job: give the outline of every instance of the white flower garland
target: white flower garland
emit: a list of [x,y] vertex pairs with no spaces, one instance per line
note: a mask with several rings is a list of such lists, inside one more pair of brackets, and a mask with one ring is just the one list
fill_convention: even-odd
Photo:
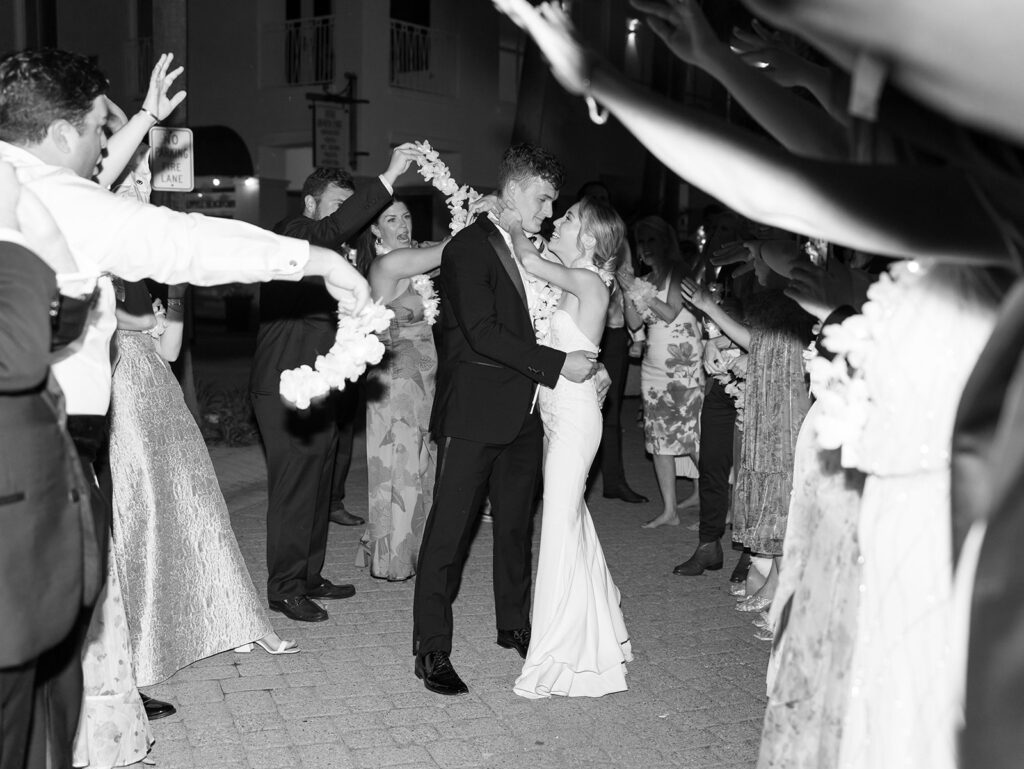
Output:
[[657,318],[649,306],[650,301],[656,297],[657,291],[654,285],[647,281],[640,278],[635,278],[629,288],[624,291],[625,295],[633,304],[644,321],[648,323],[654,322]]
[[888,308],[902,302],[903,285],[921,275],[924,269],[917,261],[895,263],[867,291],[868,300],[860,314],[849,317],[839,324],[831,324],[823,329],[822,346],[836,355],[831,361],[815,354],[807,364],[812,393],[821,405],[815,426],[818,445],[825,449],[845,448],[852,445],[867,423],[871,397],[863,369],[869,347],[890,332],[887,321]]
[[387,330],[394,316],[392,311],[379,302],[373,302],[366,305],[357,315],[339,314],[338,328],[335,343],[327,354],[318,356],[313,367],[306,365],[282,372],[280,380],[280,394],[286,402],[298,409],[307,409],[313,400],[327,395],[331,389],[343,390],[347,381],[356,381],[365,371],[368,365],[375,365],[381,362],[386,349],[376,334]]
[[425,274],[411,276],[411,284],[415,292],[421,297],[424,311],[424,319],[428,325],[434,325],[439,313],[439,297],[431,279]]
[[440,160],[439,153],[431,147],[428,141],[413,143],[422,154],[422,159],[418,160],[420,168],[418,170],[421,176],[443,194],[447,196],[446,203],[451,215],[449,228],[453,236],[469,223],[469,207],[483,197],[480,193],[467,185],[460,186],[452,179],[450,171],[444,162]]

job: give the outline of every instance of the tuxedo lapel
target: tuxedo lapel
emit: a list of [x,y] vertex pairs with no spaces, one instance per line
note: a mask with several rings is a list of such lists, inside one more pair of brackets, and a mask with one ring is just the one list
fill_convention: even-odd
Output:
[[497,256],[500,263],[507,273],[527,310],[529,306],[524,284],[518,267],[504,239],[490,220],[482,216],[482,225],[487,233],[487,239]]

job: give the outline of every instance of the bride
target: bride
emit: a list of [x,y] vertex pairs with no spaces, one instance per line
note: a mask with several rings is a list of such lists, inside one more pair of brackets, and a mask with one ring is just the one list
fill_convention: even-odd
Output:
[[[602,420],[595,382],[574,383],[562,378],[554,389],[541,388],[539,400],[545,435],[542,532],[532,620],[532,636],[523,669],[513,688],[517,694],[531,699],[554,695],[595,696],[626,690],[624,662],[633,659],[619,602],[620,594],[610,575],[584,497],[586,477],[601,439]],[[528,273],[562,290],[561,298],[550,317],[549,346],[566,351],[585,349],[596,352],[603,332],[609,296],[608,288],[626,227],[612,208],[586,197],[559,218],[547,249],[560,261],[544,259],[524,233],[518,212],[509,207],[501,213],[501,227],[511,234],[515,254]]]

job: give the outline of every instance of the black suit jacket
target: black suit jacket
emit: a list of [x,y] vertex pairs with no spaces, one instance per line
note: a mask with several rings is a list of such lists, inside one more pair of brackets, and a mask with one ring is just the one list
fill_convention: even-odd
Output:
[[[337,302],[325,289],[322,278],[306,278],[297,282],[277,281],[262,284],[260,288],[260,323],[250,382],[250,391],[258,393],[278,393],[281,372],[305,364],[312,365],[317,355],[326,354],[334,344],[337,327],[336,320]],[[343,203],[335,213],[318,221],[301,215],[280,221],[274,228],[275,233],[305,240],[311,244],[336,250],[357,233],[391,200],[391,194],[380,180],[376,179]]]
[[443,250],[440,278],[442,291],[441,342],[436,392],[430,428],[436,436],[461,438],[484,443],[508,443],[516,437],[530,409],[535,383],[554,388],[567,354],[536,343],[521,276],[500,232],[487,217],[483,216],[462,230]]
[[99,581],[99,558],[92,530],[87,491],[74,447],[66,431],[63,403],[59,388],[48,374],[51,328],[48,308],[55,291],[54,273],[29,250],[9,242],[0,242],[0,617],[0,669],[30,660],[61,641],[70,631],[82,605],[92,602]]

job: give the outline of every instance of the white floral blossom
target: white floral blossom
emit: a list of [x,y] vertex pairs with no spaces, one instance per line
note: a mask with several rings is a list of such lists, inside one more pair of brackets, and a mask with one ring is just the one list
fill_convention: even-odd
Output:
[[434,325],[439,313],[439,297],[430,278],[425,273],[411,277],[411,283],[414,291],[421,297],[424,311],[424,318],[428,325]]
[[376,334],[387,330],[394,316],[394,312],[378,302],[368,303],[357,315],[340,314],[335,342],[328,354],[318,356],[313,367],[306,365],[282,372],[280,382],[280,393],[285,401],[299,409],[308,408],[312,401],[329,393],[331,389],[343,390],[347,381],[355,381],[364,373],[368,365],[377,365],[382,359],[386,349]]

